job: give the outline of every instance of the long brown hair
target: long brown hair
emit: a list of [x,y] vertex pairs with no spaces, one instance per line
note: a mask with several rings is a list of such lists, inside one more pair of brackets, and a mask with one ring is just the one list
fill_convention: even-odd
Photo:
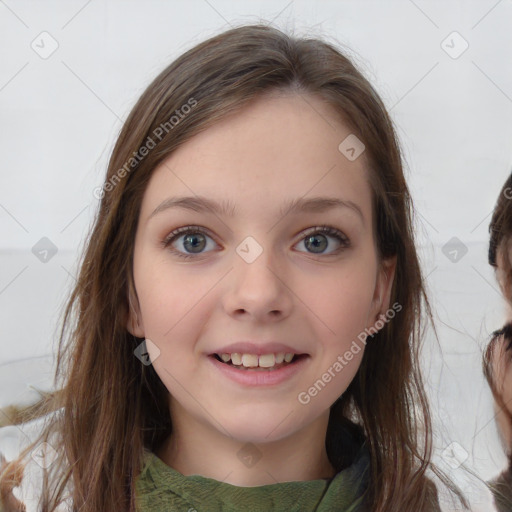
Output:
[[[499,281],[500,287],[506,300],[512,305],[512,173],[507,179],[502,187],[492,215],[489,231],[490,235],[488,257],[489,264],[502,272],[502,277]],[[499,344],[503,343],[504,353],[512,350],[512,325],[508,324],[502,329],[495,331],[484,352],[483,363],[483,371],[497,405],[505,416],[512,427],[511,403],[507,404],[500,392],[495,373],[493,369],[494,352],[499,349]],[[512,452],[508,452],[508,472],[512,474]],[[498,264],[498,257],[501,262],[501,269]]]
[[[512,239],[512,173],[503,185],[494,209],[489,227],[490,234],[488,256],[489,264],[498,272],[498,259],[500,256],[503,276],[499,281],[505,300],[512,304],[512,253],[511,249]],[[498,392],[492,365],[493,353],[496,348],[501,337],[508,333],[510,329],[504,329],[495,332],[484,353],[484,374],[498,404],[508,411],[502,399]],[[512,340],[505,336],[504,342],[511,348]],[[510,419],[512,425],[512,415]]]
[[512,254],[509,250],[512,238],[512,173],[507,179],[503,185],[494,209],[489,227],[490,238],[489,242],[488,259],[490,265],[497,269],[498,267],[498,255],[502,256],[504,275],[504,280],[499,284],[504,286],[503,291],[505,298],[512,303],[512,291],[510,287],[512,283],[512,263],[510,255]]
[[[402,169],[401,151],[394,127],[381,99],[360,71],[334,46],[318,39],[293,37],[267,25],[248,25],[228,30],[192,48],[172,63],[149,85],[132,110],[121,131],[110,160],[99,210],[84,253],[78,279],[64,314],[59,349],[57,373],[63,380],[61,390],[47,410],[63,409],[51,427],[59,433],[70,473],[54,475],[61,483],[68,477],[72,484],[75,509],[85,512],[135,510],[134,482],[141,469],[144,447],[154,451],[172,431],[166,389],[151,366],[142,365],[133,352],[142,340],[128,334],[129,292],[133,289],[132,260],[135,233],[143,194],[154,169],[181,144],[263,93],[277,89],[293,90],[298,94],[314,94],[330,105],[365,145],[370,166],[376,244],[381,258],[397,256],[397,268],[390,301],[402,305],[402,310],[369,341],[358,373],[343,396],[332,406],[326,440],[329,457],[342,427],[365,433],[371,456],[371,481],[368,498],[372,512],[431,510],[431,486],[426,476],[428,469],[444,478],[431,462],[432,438],[430,414],[419,367],[420,342],[423,332],[422,311],[432,320],[413,238],[413,207]],[[130,161],[166,122],[168,129],[144,158]],[[43,510],[53,511],[60,496],[44,497]],[[196,105],[174,123],[168,120],[194,101]],[[340,470],[347,460],[331,460],[333,466]]]

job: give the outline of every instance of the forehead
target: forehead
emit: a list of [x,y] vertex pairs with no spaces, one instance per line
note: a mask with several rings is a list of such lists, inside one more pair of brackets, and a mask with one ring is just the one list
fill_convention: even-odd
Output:
[[[142,215],[148,216],[156,205],[170,196],[198,195],[212,198],[220,202],[227,200],[241,213],[245,210],[262,215],[275,213],[270,206],[302,197],[330,195],[357,203],[365,216],[371,219],[371,191],[368,179],[367,160],[365,152],[351,162],[339,149],[340,143],[353,134],[350,128],[329,105],[316,96],[293,93],[278,93],[257,98],[247,106],[194,136],[177,149],[159,166],[154,170],[144,197]],[[262,210],[263,204],[268,210]]]

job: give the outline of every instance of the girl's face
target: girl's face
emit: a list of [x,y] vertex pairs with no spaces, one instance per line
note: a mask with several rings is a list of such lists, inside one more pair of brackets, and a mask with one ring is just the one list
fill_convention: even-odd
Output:
[[[267,442],[288,436],[311,424],[325,421],[332,403],[344,392],[359,368],[365,345],[360,340],[388,308],[395,261],[378,262],[372,227],[372,205],[364,152],[356,159],[360,146],[342,153],[338,147],[352,132],[335,115],[331,107],[312,95],[272,95],[254,100],[251,105],[188,140],[154,171],[143,198],[134,247],[134,280],[138,301],[127,327],[134,335],[146,338],[154,368],[170,393],[171,420],[198,424],[244,442]],[[290,363],[279,363],[288,352],[296,358]]]

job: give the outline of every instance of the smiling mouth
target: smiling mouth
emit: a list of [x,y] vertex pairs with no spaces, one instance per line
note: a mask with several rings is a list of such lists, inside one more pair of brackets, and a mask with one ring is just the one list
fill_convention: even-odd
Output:
[[237,354],[239,353],[229,354],[213,354],[210,356],[222,363],[237,369],[244,371],[274,371],[287,366],[293,365],[298,361],[307,357],[307,354],[301,354],[283,353],[258,355],[252,354]]

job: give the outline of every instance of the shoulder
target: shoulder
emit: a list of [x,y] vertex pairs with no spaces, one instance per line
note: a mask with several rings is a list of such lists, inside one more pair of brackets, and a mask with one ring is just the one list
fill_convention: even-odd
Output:
[[512,510],[512,471],[508,469],[501,473],[498,477],[487,483],[494,497],[495,504],[499,512],[506,512]]
[[5,426],[0,428],[0,450],[8,459],[12,459],[18,455],[21,450],[37,438],[42,432],[47,423],[53,419],[60,411],[55,412],[35,419],[25,423]]
[[425,481],[426,495],[425,504],[430,507],[428,510],[434,512],[441,512],[441,508],[439,500],[439,496],[438,492],[437,487],[433,481],[427,477],[425,477]]
[[[58,453],[59,444],[55,435],[51,435],[47,442],[36,443],[32,448],[8,475],[13,476],[17,486],[6,487],[5,482],[0,489],[0,493],[4,501],[8,500],[12,503],[20,502],[24,505],[26,512],[36,511],[41,493],[44,473],[52,464]],[[58,418],[63,410],[59,410],[28,422],[16,425],[11,425],[0,428],[0,472],[8,463],[21,457],[23,451],[38,440],[46,426]],[[59,511],[65,512],[67,508],[60,508]]]
[[[0,453],[9,461],[19,457],[22,451],[37,440],[42,434],[45,427],[59,419],[62,413],[63,409],[59,409],[48,414],[27,422],[19,424],[5,426],[0,429]],[[46,444],[48,445],[52,442],[57,446],[58,442],[54,433]],[[37,455],[34,453],[38,446],[34,446],[34,451],[30,455]]]

